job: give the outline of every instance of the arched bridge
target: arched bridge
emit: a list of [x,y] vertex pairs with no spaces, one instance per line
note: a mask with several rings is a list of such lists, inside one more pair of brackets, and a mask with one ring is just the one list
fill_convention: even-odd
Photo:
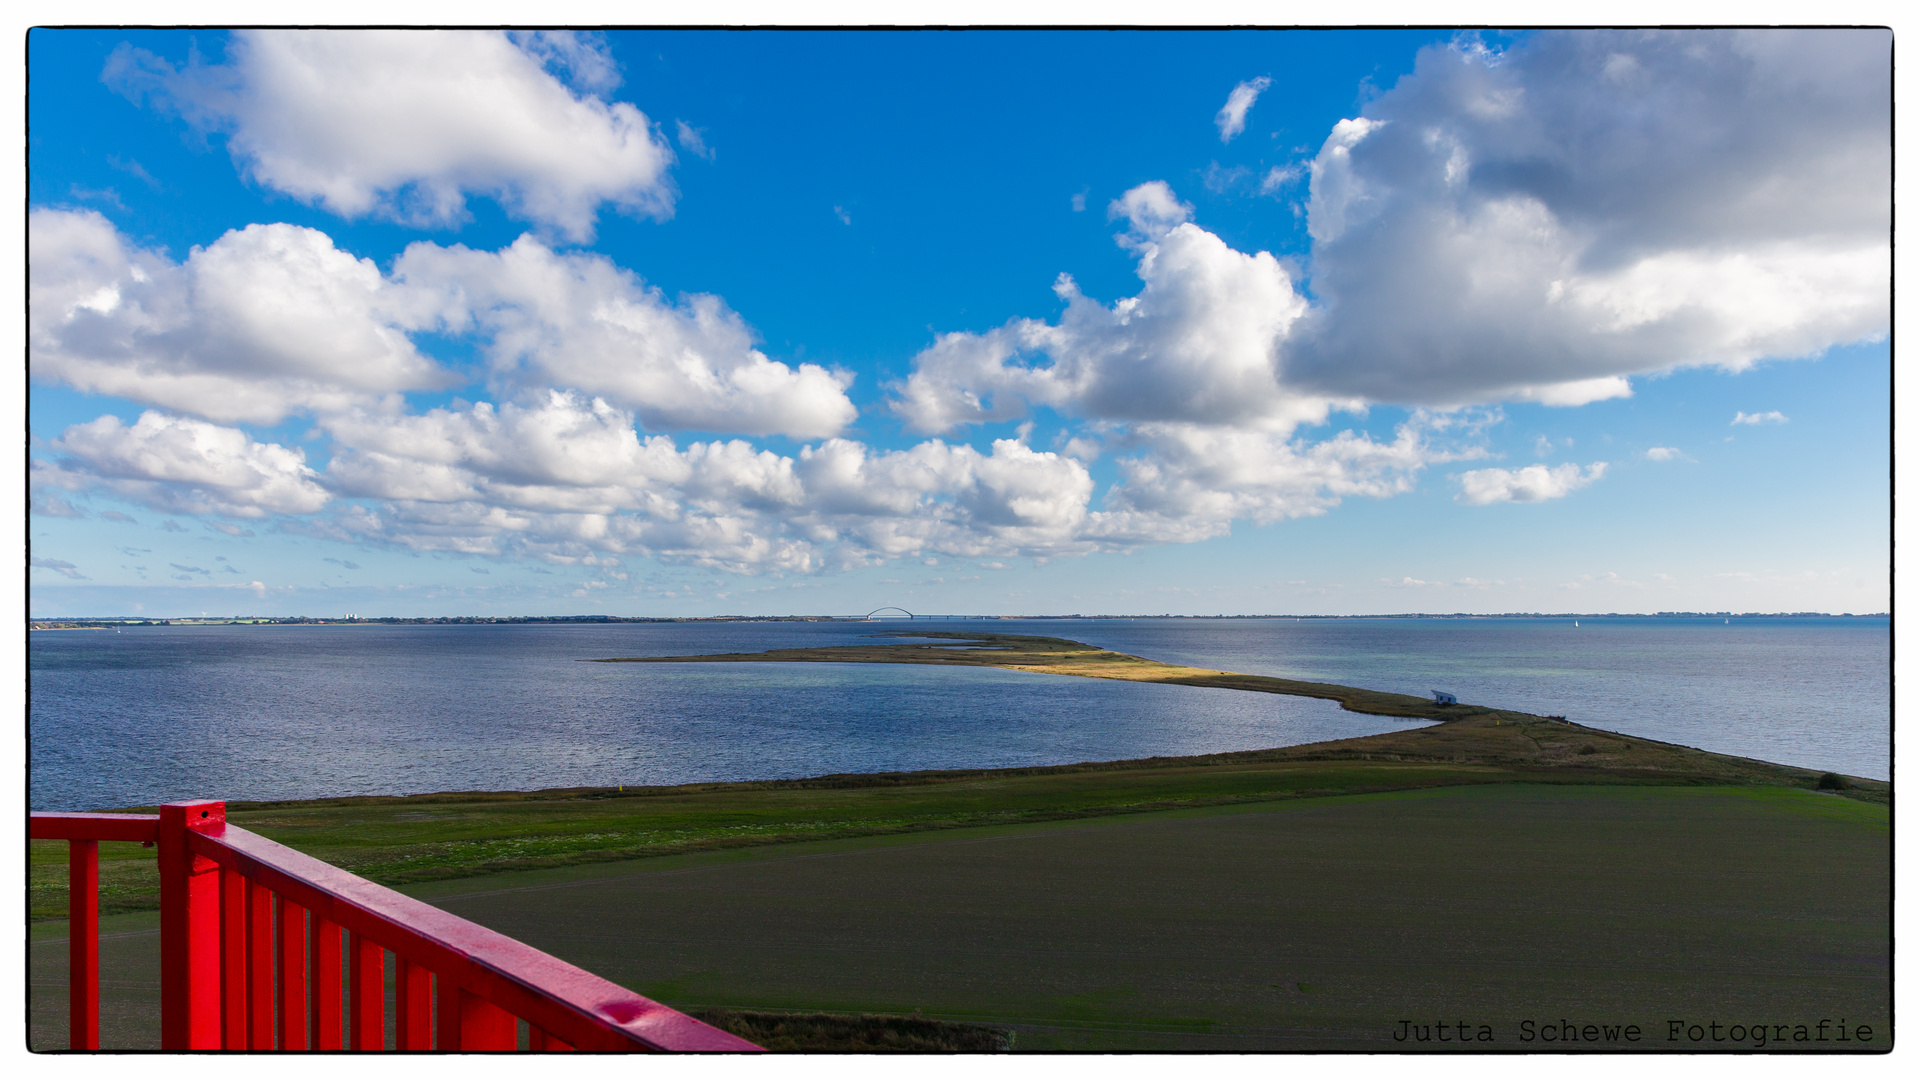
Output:
[[912,613],[903,608],[895,606],[886,606],[868,613],[865,619],[872,620],[883,612],[898,612],[898,615],[884,616],[888,618],[896,618],[903,617],[910,619],[915,617]]

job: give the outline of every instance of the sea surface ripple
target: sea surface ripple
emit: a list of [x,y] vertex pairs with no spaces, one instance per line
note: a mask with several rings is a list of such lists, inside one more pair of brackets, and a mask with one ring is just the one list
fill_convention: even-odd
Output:
[[[33,632],[29,642],[30,801],[34,809],[99,809],[199,797],[244,800],[778,778],[850,772],[1033,765],[1256,749],[1404,729],[1409,722],[1344,712],[1330,702],[1232,691],[1035,675],[991,669],[842,664],[604,665],[577,662],[602,656],[694,654],[855,643],[908,623],[725,623],[157,627]],[[1013,620],[910,624],[912,628],[1052,634],[1167,661],[1414,693],[1448,689],[1464,701],[1566,716],[1595,726],[1727,753],[1884,779],[1890,762],[1890,627],[1886,619],[1632,620],[1470,619]]]

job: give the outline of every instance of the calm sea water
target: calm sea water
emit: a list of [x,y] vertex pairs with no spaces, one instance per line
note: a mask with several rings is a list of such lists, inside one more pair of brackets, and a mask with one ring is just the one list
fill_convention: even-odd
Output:
[[[1403,721],[1347,713],[1327,702],[1230,691],[1073,679],[982,669],[860,665],[597,665],[577,661],[603,656],[691,654],[858,642],[900,623],[679,623],[548,626],[167,627],[30,634],[31,802],[35,809],[103,808],[184,798],[275,799],[361,794],[757,779],[843,772],[1046,764],[1239,750],[1342,738],[1413,726]],[[1157,659],[1416,693],[1445,688],[1467,701],[1562,715],[1599,727],[1764,759],[1885,779],[1890,763],[1890,629],[1886,620],[1608,621],[1506,620],[1027,620],[940,626],[1061,635]]]

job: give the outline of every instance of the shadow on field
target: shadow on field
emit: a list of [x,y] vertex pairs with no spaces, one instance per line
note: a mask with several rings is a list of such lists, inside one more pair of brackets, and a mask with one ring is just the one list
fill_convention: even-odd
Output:
[[1011,1050],[1012,1034],[1004,1029],[912,1017],[865,1015],[787,1014],[717,1009],[693,1010],[693,1017],[775,1052],[856,1053],[987,1053]]

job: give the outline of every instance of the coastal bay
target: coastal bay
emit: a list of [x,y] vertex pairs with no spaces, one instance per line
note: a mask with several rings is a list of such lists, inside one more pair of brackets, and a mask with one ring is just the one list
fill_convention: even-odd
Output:
[[[1015,768],[891,771],[724,783],[604,786],[278,801],[231,801],[234,822],[383,883],[394,884],[737,847],[1456,785],[1523,783],[1627,785],[1746,785],[1817,791],[1828,774],[1600,730],[1553,717],[1465,704],[1446,706],[1412,696],[1163,663],[1055,637],[977,633],[912,634],[913,640],[742,653],[607,659],[615,664],[906,664],[960,667],[1005,667],[1030,673],[1333,699],[1349,710],[1375,712],[1426,724],[1369,736],[1250,751]],[[158,902],[150,854],[109,845],[102,848],[102,905],[107,912],[142,910]],[[36,918],[56,917],[65,907],[62,857],[52,844],[36,844],[31,885]],[[1833,774],[1831,795],[1890,806],[1890,783]]]
[[[234,823],[472,918],[681,1008],[752,1017],[898,1015],[992,1028],[1020,1049],[1448,1049],[1395,1041],[1395,1031],[1438,1030],[1421,1009],[1516,1049],[1542,1038],[1538,1012],[1582,1004],[1598,1027],[1657,1033],[1660,1019],[1735,1008],[1788,1023],[1831,1006],[1887,1037],[1890,784],[1708,752],[1513,710],[1154,661],[1051,636],[939,632],[804,649],[612,659],[607,663],[986,666],[1061,678],[1155,682],[1192,692],[1304,695],[1419,723],[1388,733],[1252,751],[1017,768],[855,773],[736,783],[596,787],[230,803]],[[101,844],[111,1041],[143,1046],[157,888],[151,850]],[[34,1041],[59,1045],[65,892],[61,844],[34,842],[31,864]],[[1677,924],[1661,913],[1675,904],[1742,915]],[[637,939],[602,931],[641,909],[649,930]],[[1674,1049],[1651,1036],[1605,1049]],[[1219,956],[1191,935],[1240,942]]]

